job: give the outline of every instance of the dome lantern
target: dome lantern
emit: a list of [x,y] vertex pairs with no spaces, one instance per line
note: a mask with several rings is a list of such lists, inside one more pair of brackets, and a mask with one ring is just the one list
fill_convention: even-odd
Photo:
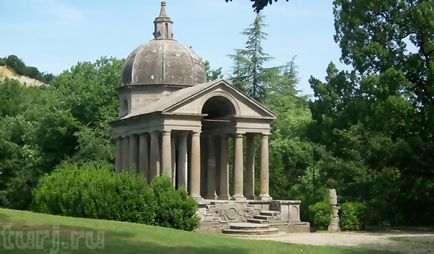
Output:
[[154,24],[154,31],[153,35],[156,40],[162,40],[173,39],[173,23],[166,13],[166,1],[162,0],[161,5],[160,15],[155,19]]
[[173,39],[173,23],[166,13],[166,2],[162,0],[160,14],[154,21],[154,39],[147,43],[141,45],[134,50],[127,58],[124,63],[122,73],[122,86],[135,85],[174,85],[180,87],[186,87],[207,82],[206,74],[203,62],[199,56],[195,54],[191,48],[187,47]]

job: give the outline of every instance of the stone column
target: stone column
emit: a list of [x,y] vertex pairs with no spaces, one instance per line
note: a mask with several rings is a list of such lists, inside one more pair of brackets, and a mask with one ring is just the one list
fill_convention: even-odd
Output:
[[339,211],[340,207],[338,205],[337,201],[337,197],[336,190],[334,189],[329,189],[329,203],[332,208],[333,211],[331,217],[333,218],[332,219],[328,227],[328,231],[337,232],[335,231],[340,231],[339,222]]
[[220,181],[219,192],[220,194],[218,198],[223,200],[227,200],[230,198],[229,193],[229,175],[228,154],[228,150],[227,152],[228,144],[228,139],[226,135],[222,135],[220,138]]
[[217,198],[216,191],[216,168],[215,143],[213,135],[209,135],[207,141],[207,172],[207,199],[215,199]]
[[139,174],[143,175],[147,180],[148,182],[149,180],[149,150],[148,146],[149,140],[147,134],[140,134],[139,141]]
[[174,189],[176,186],[177,173],[176,170],[177,166],[176,155],[176,138],[173,134],[171,137],[171,174],[172,182]]
[[200,153],[200,132],[193,132],[192,136],[191,147],[191,192],[191,196],[197,200],[201,200],[200,191],[200,169],[201,171],[200,164],[201,164],[200,159],[201,154]]
[[159,132],[154,130],[151,134],[151,138],[150,155],[150,177],[149,181],[151,181],[155,176],[159,176],[160,174],[160,157],[159,150],[160,152],[159,145]]
[[246,197],[249,199],[255,199],[255,157],[254,138],[254,134],[248,134],[247,137],[247,141],[246,162]]
[[171,132],[166,130],[164,130],[162,136],[162,176],[165,176],[172,177],[172,157],[171,138]]
[[117,138],[116,139],[116,149],[115,172],[117,174],[121,172],[122,168],[122,139],[123,138],[119,137]]
[[129,140],[129,172],[132,173],[137,173],[138,171],[138,136],[136,135],[130,135]]
[[187,142],[187,135],[186,133],[182,133],[179,137],[178,146],[178,163],[177,161],[178,171],[177,173],[178,177],[178,188],[186,190],[187,184],[187,170],[188,164],[187,166],[188,161]]
[[122,137],[122,171],[128,171],[129,169],[129,138],[127,135],[126,137]]
[[269,138],[268,134],[262,134],[261,147],[261,158],[260,179],[260,199],[263,200],[271,200],[271,198],[269,194],[269,149],[268,138]]
[[235,147],[234,168],[234,194],[232,198],[236,200],[244,200],[245,198],[243,194],[243,135],[239,133],[238,132],[235,136]]

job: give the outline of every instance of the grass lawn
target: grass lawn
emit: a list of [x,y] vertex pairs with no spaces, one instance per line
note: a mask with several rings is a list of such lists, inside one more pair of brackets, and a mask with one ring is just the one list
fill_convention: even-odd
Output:
[[[308,254],[319,253],[323,254],[378,253],[387,253],[378,251],[327,247],[309,246],[289,244],[267,241],[259,241],[231,238],[223,236],[192,232],[188,232],[166,228],[149,226],[140,224],[112,221],[76,218],[57,216],[5,209],[0,209],[0,253],[49,253],[50,249],[54,253],[111,253],[115,254],[128,253],[154,253],[158,254],[173,253],[184,253],[189,254],[198,253],[202,254],[233,253],[239,254],[256,253],[261,254],[270,253],[299,253]],[[98,245],[97,239],[101,240]]]

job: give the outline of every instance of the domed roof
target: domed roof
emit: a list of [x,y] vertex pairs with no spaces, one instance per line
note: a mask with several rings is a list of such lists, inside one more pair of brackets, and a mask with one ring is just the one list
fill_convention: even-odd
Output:
[[165,7],[165,3],[163,0],[161,9],[160,16],[156,18],[154,22],[155,26],[154,39],[148,43],[142,44],[130,54],[124,63],[122,73],[122,85],[144,85],[163,84],[184,85],[189,86],[206,82],[206,74],[204,65],[200,58],[190,49],[173,39],[172,28],[173,23],[166,14]]
[[206,82],[206,75],[203,62],[192,50],[179,43],[174,40],[153,40],[148,43],[143,44],[137,48],[129,55],[124,64],[123,68],[122,77],[123,85],[167,84],[186,85],[192,85]]

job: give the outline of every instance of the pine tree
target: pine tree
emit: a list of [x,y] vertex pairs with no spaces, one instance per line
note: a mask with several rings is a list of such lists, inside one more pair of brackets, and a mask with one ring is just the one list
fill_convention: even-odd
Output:
[[265,52],[262,46],[262,42],[266,39],[267,35],[263,30],[264,25],[264,16],[258,14],[252,24],[241,33],[247,37],[247,40],[245,44],[245,49],[236,49],[234,54],[229,56],[234,60],[233,70],[230,79],[234,86],[242,90],[255,99],[260,101],[264,100],[266,89],[268,86],[267,78],[268,76],[266,70],[265,72],[264,64],[272,58]]

